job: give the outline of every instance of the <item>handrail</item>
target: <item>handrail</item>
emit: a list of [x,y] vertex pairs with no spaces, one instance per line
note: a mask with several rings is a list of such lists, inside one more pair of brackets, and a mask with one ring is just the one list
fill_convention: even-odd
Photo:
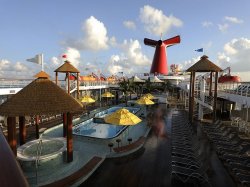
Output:
[[38,167],[40,163],[40,158],[42,151],[42,139],[39,139],[39,142],[37,146],[36,155],[35,165],[36,169],[36,182],[38,185]]
[[17,186],[28,187],[29,185],[16,159],[5,138],[1,129],[0,130],[0,166],[1,170],[0,181],[1,186]]

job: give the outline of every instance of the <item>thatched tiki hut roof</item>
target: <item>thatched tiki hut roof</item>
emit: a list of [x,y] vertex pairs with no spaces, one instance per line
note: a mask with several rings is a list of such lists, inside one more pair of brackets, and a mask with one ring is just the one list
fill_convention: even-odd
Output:
[[77,69],[67,60],[66,59],[65,63],[55,70],[54,72],[56,72],[56,84],[58,84],[58,72],[65,73],[66,73],[66,75],[68,78],[68,94],[70,94],[70,88],[69,73],[76,73],[77,75],[77,97],[79,100],[79,73],[80,73],[78,69]]
[[209,60],[208,61],[208,56],[204,55],[203,55],[198,62],[197,62],[185,71],[190,72],[218,72],[222,71],[222,69]]
[[43,71],[41,71],[34,76],[34,77],[39,78],[48,78],[48,80],[50,76],[45,72]]
[[17,116],[48,115],[52,115],[70,112],[78,111],[82,109],[82,105],[76,100],[71,96],[68,95],[64,90],[59,87],[54,83],[48,79],[38,78],[32,82],[24,88],[1,105],[0,106],[0,114],[6,116],[13,116],[11,117]]
[[65,63],[55,70],[54,72],[61,72],[68,73],[66,72],[75,73],[79,73],[80,71],[73,66],[70,61],[66,60]]
[[219,72],[223,70],[208,59],[208,56],[204,55],[203,55],[198,62],[197,62],[185,71],[190,72],[191,72],[190,81],[189,100],[189,118],[192,123],[193,119],[194,101],[194,94],[195,76],[195,72],[210,72],[210,82],[209,93],[211,97],[212,95],[212,73],[215,72],[215,79],[214,94],[213,99],[214,97],[213,110],[213,119],[215,122],[216,118],[216,109],[217,91],[218,73]]
[[[19,115],[19,126],[20,134],[26,134],[25,124],[24,119],[23,121],[24,116],[44,115],[67,114],[67,123],[64,124],[65,130],[67,124],[67,148],[68,162],[73,161],[72,138],[72,112],[82,110],[82,104],[69,95],[63,90],[54,83],[47,78],[47,74],[39,72],[42,74],[37,74],[39,78],[38,78],[25,87],[20,91],[5,102],[0,105],[0,115],[8,116],[7,120],[8,130],[8,139],[10,146],[16,155],[16,122],[15,117]],[[38,130],[38,124],[36,124],[37,128]]]

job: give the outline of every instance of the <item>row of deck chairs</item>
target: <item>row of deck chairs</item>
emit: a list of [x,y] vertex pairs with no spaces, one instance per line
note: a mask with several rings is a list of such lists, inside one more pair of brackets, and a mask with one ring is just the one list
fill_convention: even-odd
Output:
[[250,123],[244,120],[240,117],[232,117],[231,120],[231,126],[236,127],[238,127],[239,132],[244,132],[246,134],[250,134]]
[[216,150],[217,153],[219,157],[224,163],[227,167],[230,172],[230,173],[241,185],[246,186],[250,186],[250,155],[248,156],[247,157],[247,152],[248,150],[250,154],[250,141],[241,139],[238,135],[238,127],[233,127],[228,125],[224,125],[221,121],[215,121],[217,122],[213,125],[209,124],[204,124],[202,128],[203,128],[204,133],[205,131],[207,135],[210,140],[214,143]]
[[207,169],[203,163],[203,157],[197,136],[196,136],[190,123],[187,122],[187,118],[183,117],[178,114],[177,115],[173,114],[172,120],[172,160],[171,164],[172,184],[177,182],[178,184],[187,185],[191,184],[193,186],[211,186],[207,177],[206,172]]

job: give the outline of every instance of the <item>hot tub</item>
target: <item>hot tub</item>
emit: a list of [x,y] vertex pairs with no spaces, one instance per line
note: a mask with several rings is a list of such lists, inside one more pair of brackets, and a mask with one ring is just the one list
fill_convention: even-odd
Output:
[[62,154],[66,149],[66,142],[65,138],[60,137],[62,138],[49,138],[39,139],[28,142],[17,149],[17,158],[19,161],[21,166],[25,171],[25,169],[29,169],[29,171],[32,167],[30,166],[35,166],[32,168],[36,168],[35,167],[36,160],[39,160],[40,163],[44,163],[53,160],[54,164],[59,161],[63,160]]

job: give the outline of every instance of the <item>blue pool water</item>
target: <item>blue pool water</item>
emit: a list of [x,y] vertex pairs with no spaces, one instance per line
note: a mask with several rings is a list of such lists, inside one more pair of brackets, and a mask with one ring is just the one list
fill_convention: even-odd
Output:
[[[73,134],[78,135],[90,137],[107,139],[109,138],[113,138],[120,134],[128,126],[113,125],[105,123],[94,123],[93,118],[90,119],[85,121],[78,124],[73,127]],[[101,112],[100,112],[95,115],[95,117],[103,117],[108,114],[112,113],[121,108],[122,107],[113,107]],[[130,112],[135,113],[141,108],[131,107],[126,107],[124,108],[128,109]]]

